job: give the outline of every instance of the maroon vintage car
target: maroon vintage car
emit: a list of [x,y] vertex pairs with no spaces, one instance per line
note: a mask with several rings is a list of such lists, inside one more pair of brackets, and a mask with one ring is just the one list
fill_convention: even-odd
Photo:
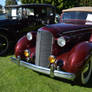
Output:
[[63,13],[61,17],[61,21],[62,23],[55,24],[51,24],[38,29],[38,32],[30,32],[26,34],[28,35],[23,36],[17,43],[15,49],[15,54],[16,58],[12,57],[12,61],[13,61],[18,64],[22,65],[36,71],[49,75],[52,77],[54,77],[54,76],[67,79],[72,80],[80,79],[80,82],[83,84],[87,84],[91,77],[92,69],[92,7],[78,7],[74,8],[63,10]]

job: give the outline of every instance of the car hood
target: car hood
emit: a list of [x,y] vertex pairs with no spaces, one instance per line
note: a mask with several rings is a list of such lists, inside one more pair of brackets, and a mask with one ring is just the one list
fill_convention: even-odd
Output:
[[73,31],[81,29],[85,29],[86,27],[86,29],[92,27],[92,25],[83,25],[73,24],[59,23],[57,24],[53,24],[47,25],[41,28],[40,29],[40,30],[49,31],[55,36],[58,36],[56,35],[61,34],[65,32]]
[[6,28],[4,27],[9,27],[9,25],[11,25],[15,24],[13,25],[17,24],[17,20],[7,19],[3,19],[5,20],[0,20],[0,27],[4,28],[2,27]]

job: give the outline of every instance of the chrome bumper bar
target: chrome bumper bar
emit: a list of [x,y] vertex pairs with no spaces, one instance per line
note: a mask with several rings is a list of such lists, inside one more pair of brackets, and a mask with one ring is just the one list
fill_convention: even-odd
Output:
[[[35,71],[45,74],[50,75],[50,69],[48,68],[44,68],[46,67],[39,66],[26,62],[22,60],[20,60],[20,61],[13,57],[11,57],[11,61],[12,61],[17,64],[24,66]],[[61,71],[55,70],[53,72],[54,76],[67,79],[72,80],[76,79],[75,78],[75,74]]]

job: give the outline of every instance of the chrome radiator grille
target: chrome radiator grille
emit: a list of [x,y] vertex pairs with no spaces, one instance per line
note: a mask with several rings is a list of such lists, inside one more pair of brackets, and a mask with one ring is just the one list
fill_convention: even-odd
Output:
[[51,55],[52,43],[53,37],[51,33],[47,31],[38,31],[37,34],[36,49],[36,55],[35,64],[41,66],[47,67],[49,63],[48,60],[49,55]]

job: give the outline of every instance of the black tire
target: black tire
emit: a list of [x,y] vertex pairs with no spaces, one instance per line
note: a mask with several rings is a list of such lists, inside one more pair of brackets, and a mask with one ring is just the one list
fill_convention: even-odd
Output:
[[9,46],[9,42],[8,38],[5,34],[1,33],[0,34],[0,56],[4,55],[8,52]]
[[91,77],[92,71],[92,62],[91,58],[89,58],[85,66],[81,72],[80,77],[81,81],[80,79],[81,83],[81,84],[85,85],[88,84],[89,81]]

